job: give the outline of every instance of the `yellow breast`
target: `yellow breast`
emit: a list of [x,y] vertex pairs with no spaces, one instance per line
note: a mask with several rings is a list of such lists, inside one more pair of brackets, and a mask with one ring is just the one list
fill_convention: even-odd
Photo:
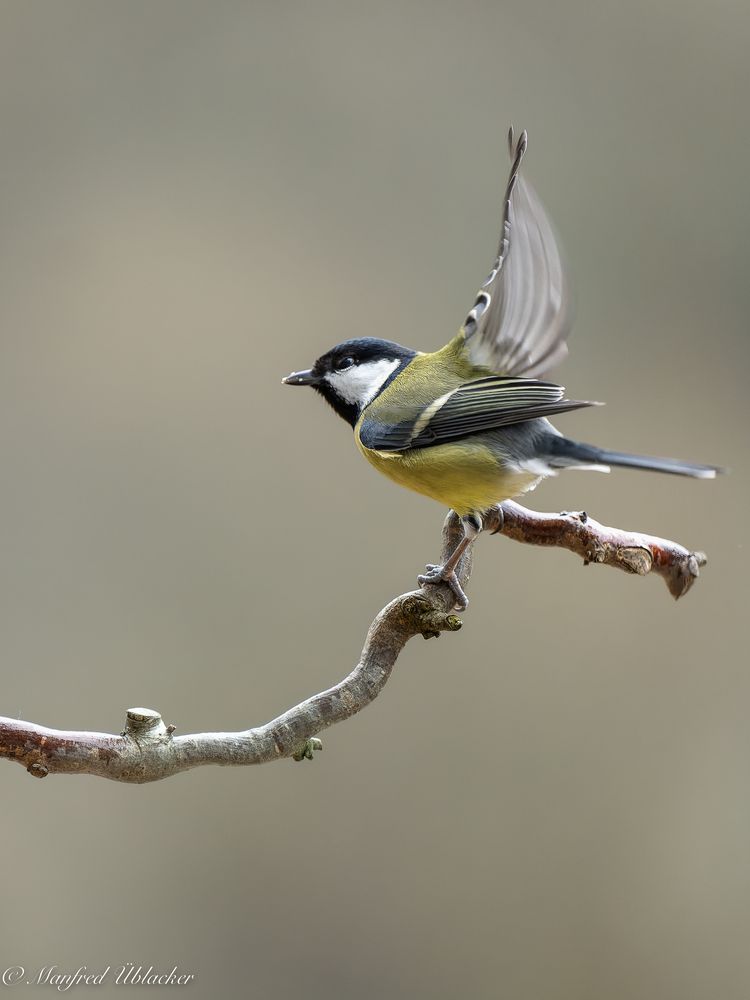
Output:
[[399,484],[434,499],[462,515],[482,511],[501,501],[521,494],[535,485],[539,476],[527,471],[514,471],[502,466],[480,439],[464,439],[459,443],[451,443],[401,452],[378,452],[363,447],[356,432],[355,437],[360,451],[375,468]]
[[[359,422],[355,428],[355,439],[361,452],[376,469],[401,485],[434,499],[462,515],[482,511],[501,501],[524,493],[539,482],[539,475],[525,470],[514,470],[503,465],[480,435],[438,445],[399,452],[377,451],[366,448],[359,439]],[[364,412],[370,416],[375,409],[378,420],[386,424],[417,419],[443,393],[451,391],[479,373],[466,356],[464,334],[460,334],[437,353],[418,355],[400,377],[384,390]],[[404,392],[404,379],[408,390]]]

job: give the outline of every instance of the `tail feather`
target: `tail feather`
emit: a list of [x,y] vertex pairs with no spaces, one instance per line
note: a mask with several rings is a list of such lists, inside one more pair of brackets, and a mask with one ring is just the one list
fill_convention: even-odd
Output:
[[549,449],[548,458],[549,464],[555,468],[583,466],[613,466],[626,467],[705,479],[714,478],[724,470],[715,466],[685,462],[675,459],[632,454],[613,451],[555,436],[548,440]]

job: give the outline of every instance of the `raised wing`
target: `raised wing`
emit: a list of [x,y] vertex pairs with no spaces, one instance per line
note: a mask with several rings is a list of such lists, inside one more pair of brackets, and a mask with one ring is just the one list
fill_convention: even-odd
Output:
[[425,407],[416,418],[385,424],[366,414],[359,428],[359,439],[366,448],[381,451],[402,451],[433,446],[472,434],[518,423],[531,419],[597,404],[588,402],[564,399],[564,388],[553,383],[514,377],[490,376],[463,384]]
[[527,146],[527,132],[522,132],[515,146],[511,127],[509,141],[512,165],[504,199],[502,225],[497,257],[463,325],[468,348],[473,362],[504,374],[534,376],[542,373],[563,360],[567,353],[566,340],[572,321],[572,308],[561,254],[554,231],[541,203],[530,185],[520,177],[520,168]]

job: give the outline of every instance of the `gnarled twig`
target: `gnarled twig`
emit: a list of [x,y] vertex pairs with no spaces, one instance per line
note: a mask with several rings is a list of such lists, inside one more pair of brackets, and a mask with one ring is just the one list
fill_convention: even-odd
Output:
[[[309,759],[321,746],[316,734],[362,710],[381,692],[405,643],[418,633],[427,638],[461,628],[461,621],[450,613],[453,595],[447,586],[429,586],[397,597],[378,614],[369,629],[360,660],[350,674],[332,688],[315,695],[265,725],[239,733],[210,733],[174,736],[175,727],[165,725],[159,713],[149,709],[129,709],[125,729],[120,735],[56,730],[0,716],[0,757],[19,762],[37,778],[53,773],[86,773],[130,783],[151,782],[203,764],[232,765],[258,764],[284,758]],[[688,591],[706,560],[704,554],[691,552],[671,541],[602,526],[583,513],[539,514],[508,500],[484,515],[485,528],[523,542],[567,548],[583,557],[586,563],[603,563],[643,576],[652,571],[663,575],[674,598]],[[460,522],[450,514],[443,528],[443,562],[461,536]],[[464,587],[471,573],[471,551],[459,563],[458,578]]]
[[705,553],[689,551],[677,543],[657,537],[605,526],[594,520],[584,512],[552,514],[535,512],[509,500],[488,512],[484,519],[485,527],[521,542],[566,548],[582,557],[585,564],[596,563],[613,566],[630,573],[645,575],[653,571],[663,577],[672,596],[677,599],[687,592],[699,575],[699,570],[707,561]]

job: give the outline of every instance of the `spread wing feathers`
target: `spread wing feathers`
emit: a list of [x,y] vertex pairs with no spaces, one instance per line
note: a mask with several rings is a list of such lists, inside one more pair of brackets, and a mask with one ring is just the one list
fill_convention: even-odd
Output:
[[515,146],[512,127],[508,135],[512,165],[504,199],[502,225],[497,257],[463,325],[468,348],[473,362],[499,372],[515,375],[539,375],[562,360],[568,351],[565,342],[571,325],[572,309],[561,253],[551,224],[540,201],[529,184],[520,177],[520,168],[527,146],[527,133],[523,130]]
[[564,399],[564,388],[553,383],[515,377],[491,376],[466,383],[429,404],[415,417],[383,424],[376,417],[368,418],[366,414],[359,431],[360,440],[365,447],[381,451],[400,451],[431,446],[479,432],[490,430],[536,418],[597,404],[588,402]]

